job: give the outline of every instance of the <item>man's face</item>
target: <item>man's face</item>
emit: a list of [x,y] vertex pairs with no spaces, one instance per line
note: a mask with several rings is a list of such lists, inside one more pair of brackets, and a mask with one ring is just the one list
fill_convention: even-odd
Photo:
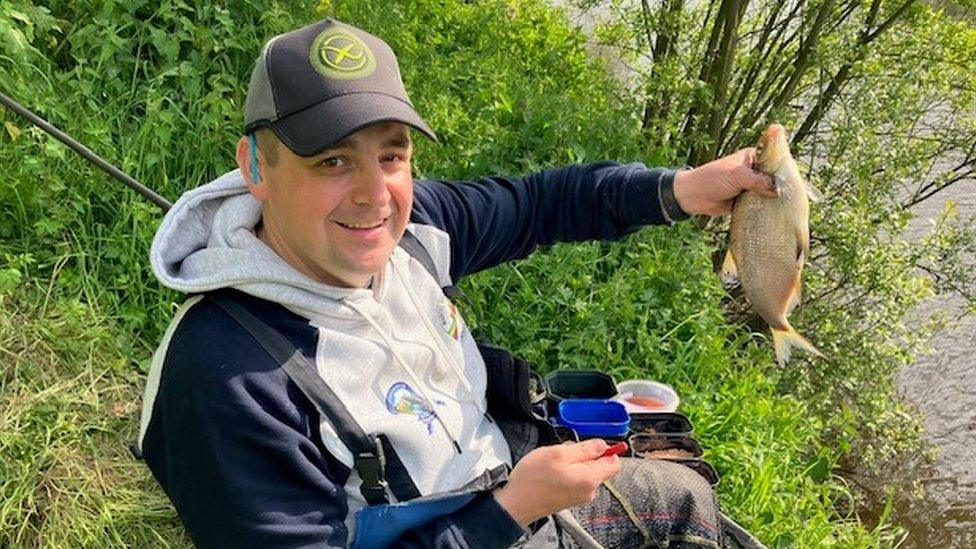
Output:
[[348,287],[363,287],[382,269],[405,230],[412,204],[411,143],[407,126],[396,121],[367,127],[313,157],[300,157],[279,143],[279,159],[274,167],[261,162],[261,184],[249,186],[252,195],[263,203],[263,239],[284,259],[299,271],[325,284]]

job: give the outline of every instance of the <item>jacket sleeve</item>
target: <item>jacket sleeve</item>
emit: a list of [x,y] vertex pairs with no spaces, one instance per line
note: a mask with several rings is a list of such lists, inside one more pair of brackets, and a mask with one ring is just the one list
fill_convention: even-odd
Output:
[[552,169],[517,178],[494,177],[472,182],[417,181],[414,192],[414,221],[434,225],[448,233],[451,239],[451,278],[455,280],[510,260],[524,258],[539,245],[599,239],[613,241],[647,224],[662,224],[666,222],[661,210],[659,186],[673,182],[675,171],[663,168],[648,168],[638,163],[622,165],[610,161]]
[[[346,525],[348,506],[345,486],[351,471],[326,451],[320,437],[318,414],[288,377],[254,340],[208,300],[203,300],[192,308],[182,320],[169,345],[152,414],[142,446],[145,461],[173,503],[189,535],[197,546],[205,548],[347,547],[351,542]],[[508,547],[523,532],[489,494],[483,494],[460,510],[406,534],[398,545],[414,548]]]

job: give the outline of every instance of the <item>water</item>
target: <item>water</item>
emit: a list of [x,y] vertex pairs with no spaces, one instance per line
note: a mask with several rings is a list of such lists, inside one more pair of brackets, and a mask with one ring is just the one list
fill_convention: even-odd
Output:
[[[905,523],[911,529],[904,548],[950,547],[967,548],[976,546],[976,425],[976,316],[969,315],[935,336],[931,353],[918,358],[917,362],[899,373],[897,380],[903,398],[915,405],[922,416],[927,440],[934,444],[939,452],[932,473],[923,479],[927,492],[923,505],[914,505],[919,516],[917,521]],[[917,215],[906,234],[910,239],[923,235],[929,220],[935,218],[942,210],[947,200],[954,200],[960,216],[976,218],[976,181],[962,181],[913,210]],[[922,304],[916,312],[923,318],[941,310],[954,319],[961,311],[965,302],[960,296],[939,296]]]
[[[933,338],[931,353],[918,357],[917,362],[899,373],[896,380],[901,397],[914,406],[922,416],[926,439],[938,449],[938,456],[933,466],[921,466],[913,473],[921,478],[926,490],[924,498],[912,499],[907,493],[896,497],[896,515],[901,525],[910,530],[900,547],[905,549],[952,548],[976,548],[976,316],[971,315],[958,320]],[[954,201],[961,217],[976,219],[976,181],[962,181],[914,208],[915,218],[906,234],[907,239],[918,239],[929,228],[929,220],[939,215],[948,199]],[[910,318],[926,318],[935,312],[943,311],[951,318],[958,317],[964,306],[963,297],[943,295],[927,301],[914,311]],[[593,54],[607,56],[610,72],[623,83],[633,83],[633,73],[610,52],[595,48]],[[587,13],[570,12],[574,22],[588,32],[599,19],[608,16],[605,10],[598,9]],[[553,0],[553,4],[566,6],[567,0]],[[948,166],[947,158],[935,172]],[[881,510],[877,509],[867,513],[878,515]],[[906,458],[921,462],[915,455]]]

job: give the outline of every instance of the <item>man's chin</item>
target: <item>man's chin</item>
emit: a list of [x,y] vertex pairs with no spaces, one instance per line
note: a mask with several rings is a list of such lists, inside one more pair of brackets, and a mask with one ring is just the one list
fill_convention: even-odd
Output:
[[372,256],[368,258],[363,258],[350,264],[349,274],[353,277],[360,280],[365,279],[369,279],[382,271],[392,254],[392,247],[389,252],[381,255]]

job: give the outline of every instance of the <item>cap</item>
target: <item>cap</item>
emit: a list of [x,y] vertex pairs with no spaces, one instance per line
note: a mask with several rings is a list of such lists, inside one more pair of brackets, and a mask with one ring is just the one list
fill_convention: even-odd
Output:
[[270,128],[287,147],[300,156],[313,156],[332,144],[371,124],[388,121],[398,121],[416,128],[436,141],[436,136],[414,109],[404,87],[394,51],[384,41],[362,30],[335,20],[327,19],[294,31],[276,36],[265,45],[254,67],[248,88],[245,110],[245,134],[261,128]]

